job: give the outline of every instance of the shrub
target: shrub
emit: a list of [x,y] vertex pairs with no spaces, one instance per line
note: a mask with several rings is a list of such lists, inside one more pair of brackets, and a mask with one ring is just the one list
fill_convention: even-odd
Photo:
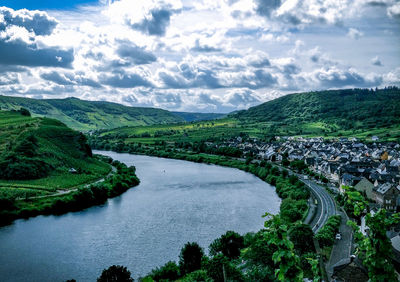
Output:
[[101,276],[97,279],[97,282],[128,282],[135,281],[131,278],[131,274],[130,272],[126,267],[117,265],[113,265],[108,268],[109,269],[104,269],[102,272]]
[[201,268],[201,261],[204,254],[203,249],[195,242],[191,242],[193,243],[187,242],[181,250],[181,252],[179,258],[179,263],[181,274],[187,274]]

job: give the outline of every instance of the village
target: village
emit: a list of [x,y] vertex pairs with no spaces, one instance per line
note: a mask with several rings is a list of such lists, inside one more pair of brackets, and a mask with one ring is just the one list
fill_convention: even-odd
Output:
[[[308,138],[300,137],[275,137],[275,141],[267,143],[254,138],[244,139],[240,137],[233,138],[218,145],[208,142],[206,146],[221,146],[234,147],[242,150],[244,156],[251,156],[259,161],[264,160],[284,166],[284,162],[302,161],[311,172],[324,178],[326,187],[336,194],[343,194],[346,187],[352,187],[363,195],[369,202],[368,208],[372,214],[376,213],[380,208],[384,208],[390,213],[400,212],[400,144],[393,142],[380,142],[378,137],[372,136],[369,142],[363,142],[355,138],[347,138],[325,139],[321,137]],[[400,226],[387,230],[387,235],[391,242],[394,256],[393,258],[397,269],[400,265]],[[366,224],[364,215],[358,225],[362,233],[367,236],[369,228]],[[305,179],[309,177],[304,175]]]

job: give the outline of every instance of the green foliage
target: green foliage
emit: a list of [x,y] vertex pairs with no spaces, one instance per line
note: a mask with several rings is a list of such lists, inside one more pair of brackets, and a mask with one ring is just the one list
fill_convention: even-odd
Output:
[[253,265],[262,266],[262,268],[268,267],[273,269],[274,265],[272,258],[273,253],[277,250],[277,247],[273,245],[267,244],[264,239],[265,239],[265,230],[261,230],[254,234],[249,234],[245,235],[247,248],[242,251],[242,257],[247,261],[249,265]]
[[313,281],[313,282],[317,282],[321,281],[320,271],[318,259],[312,256],[308,256],[310,257],[306,257],[306,258],[308,262],[311,266]]
[[341,216],[339,215],[335,215],[330,217],[329,218],[325,224],[318,232],[315,236],[315,237],[318,241],[321,247],[330,246],[332,246],[335,240],[335,236],[339,230],[341,220]]
[[211,256],[215,256],[216,254],[221,253],[230,259],[235,259],[239,257],[241,249],[244,247],[244,241],[243,236],[233,231],[227,231],[226,233],[212,242],[209,247]]
[[294,200],[290,198],[287,198],[282,201],[280,208],[280,213],[282,220],[283,220],[289,223],[293,223],[302,219],[304,215],[304,212],[307,210],[308,206],[306,201],[304,200]]
[[301,223],[297,223],[299,224],[292,225],[289,230],[289,236],[294,245],[294,249],[301,255],[312,252],[315,252],[315,249],[314,244],[312,239],[314,235],[310,226],[306,224]]
[[272,259],[275,265],[275,274],[276,278],[280,281],[303,281],[303,272],[300,266],[300,259],[298,255],[294,252],[294,244],[290,241],[288,233],[288,228],[285,222],[281,219],[279,215],[271,215],[266,212],[265,217],[269,217],[268,218],[264,225],[266,229],[264,233],[264,238],[266,243],[272,246],[276,249],[272,256]]
[[366,224],[370,230],[367,238],[361,232],[358,226],[353,222],[348,222],[348,224],[352,226],[355,231],[355,241],[357,242],[358,246],[357,252],[363,261],[363,265],[367,268],[370,280],[374,282],[383,281],[397,281],[392,259],[392,246],[390,241],[386,235],[386,231],[395,224],[400,223],[400,214],[387,215],[386,210],[382,209],[373,215],[369,213],[366,216]]
[[165,264],[165,265],[160,267],[153,270],[152,271],[150,275],[153,280],[154,278],[154,281],[164,281],[162,280],[169,281],[174,281],[180,277],[180,271],[179,267],[175,262],[171,261],[170,261]]
[[[218,254],[210,259],[203,263],[209,277],[211,277],[215,282],[232,281],[244,281],[244,278],[240,270],[226,257],[222,254]],[[226,279],[223,278],[226,277]]]
[[213,280],[208,276],[207,271],[203,270],[199,270],[192,272],[187,275],[183,278],[178,281],[187,282],[212,282]]
[[185,275],[201,268],[201,262],[204,255],[203,249],[195,242],[187,242],[181,250],[179,257],[179,265],[181,273],[181,274]]
[[22,108],[18,111],[22,114],[21,115],[30,117],[31,115],[31,113],[26,108]]
[[97,279],[97,282],[131,282],[135,280],[131,278],[131,274],[130,272],[126,267],[117,265],[113,265],[108,268],[109,269],[104,269],[102,272],[101,276]]

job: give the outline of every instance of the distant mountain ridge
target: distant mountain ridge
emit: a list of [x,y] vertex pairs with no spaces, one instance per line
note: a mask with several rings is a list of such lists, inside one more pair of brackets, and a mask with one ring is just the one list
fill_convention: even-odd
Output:
[[213,114],[185,113],[173,113],[166,110],[153,108],[135,107],[130,107],[115,103],[102,101],[91,101],[81,100],[77,98],[55,99],[35,99],[19,97],[3,96],[0,95],[0,110],[17,110],[22,107],[28,109],[34,116],[43,116],[60,120],[68,126],[74,129],[85,131],[100,129],[110,129],[125,126],[140,126],[158,124],[178,123],[180,122],[200,120],[214,118]]
[[208,120],[219,119],[224,117],[228,115],[227,114],[215,113],[201,113],[183,112],[171,112],[174,114],[185,119],[185,121],[189,122],[196,121],[201,121]]

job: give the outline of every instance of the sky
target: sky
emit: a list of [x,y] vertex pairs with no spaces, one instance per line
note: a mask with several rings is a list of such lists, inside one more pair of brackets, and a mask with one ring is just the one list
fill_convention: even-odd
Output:
[[90,1],[80,0],[50,1],[5,0],[0,2],[0,95],[40,98],[54,98],[75,97],[88,100],[102,100],[120,103],[130,106],[153,107],[176,111],[225,113],[254,106],[289,93],[342,88],[370,88],[400,85],[400,0],[161,0],[113,0]]

